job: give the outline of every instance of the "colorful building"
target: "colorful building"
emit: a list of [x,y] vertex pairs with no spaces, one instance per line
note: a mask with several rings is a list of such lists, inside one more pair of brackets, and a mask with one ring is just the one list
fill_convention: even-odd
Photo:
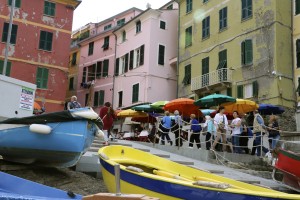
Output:
[[[80,1],[76,0],[38,0],[32,1],[16,0],[12,29],[12,35],[9,46],[7,75],[17,79],[36,84],[37,85],[36,96],[35,100],[45,107],[47,112],[62,110],[64,106],[68,76],[69,50],[72,26],[73,14],[74,9],[79,5]],[[5,48],[8,34],[9,18],[12,0],[0,0],[0,53],[0,71],[2,72],[5,53]]]
[[174,0],[159,9],[153,9],[149,8],[113,32],[117,38],[117,44],[115,74],[113,90],[114,94],[113,99],[113,104],[114,108],[122,109],[131,107],[135,105],[153,102],[160,100],[171,100],[176,98],[177,74],[177,62],[178,20],[178,5]]
[[201,1],[189,0],[180,0],[180,20],[179,65],[178,93],[179,97],[186,97],[198,99],[208,94],[219,93],[230,95],[239,98],[251,99],[261,103],[270,103],[276,105],[282,105],[288,107],[295,107],[295,102],[292,61],[291,38],[292,23],[291,18],[291,1],[287,1],[283,4],[280,0],[257,1],[251,0],[228,0],[224,1],[214,0],[205,0]]
[[[79,72],[77,86],[77,93],[78,101],[83,105],[91,105],[97,113],[102,106],[103,106],[105,102],[112,102],[113,96],[113,85],[115,61],[116,41],[113,31],[114,30],[138,15],[142,11],[136,8],[132,8],[98,23],[90,24],[88,29],[89,33],[81,32],[86,38],[76,43],[80,46]],[[93,81],[95,83],[91,91],[90,85]]]

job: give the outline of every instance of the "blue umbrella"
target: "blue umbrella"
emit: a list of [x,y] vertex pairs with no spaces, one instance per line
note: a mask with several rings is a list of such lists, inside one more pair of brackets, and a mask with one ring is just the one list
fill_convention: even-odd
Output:
[[201,113],[202,112],[204,116],[210,115],[212,113],[216,111],[212,109],[201,109]]
[[284,108],[270,104],[259,104],[259,106],[258,110],[260,114],[265,115],[280,114],[281,114],[285,111]]
[[131,109],[137,111],[152,112],[160,113],[164,111],[163,110],[159,108],[155,108],[150,106],[150,104],[143,104],[145,105],[140,105],[132,107]]

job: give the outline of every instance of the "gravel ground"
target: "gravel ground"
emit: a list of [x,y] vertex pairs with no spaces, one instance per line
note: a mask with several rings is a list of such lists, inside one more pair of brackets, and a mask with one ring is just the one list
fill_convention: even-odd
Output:
[[108,192],[104,183],[102,179],[97,179],[93,177],[83,173],[74,171],[71,169],[66,169],[46,168],[34,167],[31,168],[13,171],[3,171],[9,174],[46,185],[67,191],[71,191],[78,194],[85,195],[94,194],[102,192]]

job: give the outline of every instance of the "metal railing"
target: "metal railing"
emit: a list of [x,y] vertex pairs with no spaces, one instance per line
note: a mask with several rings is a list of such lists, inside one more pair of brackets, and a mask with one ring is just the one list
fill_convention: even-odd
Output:
[[231,82],[232,80],[232,72],[231,70],[226,68],[223,68],[197,77],[192,78],[191,83],[191,90],[193,91],[201,89],[206,87],[209,86],[215,85],[219,83],[227,82]]

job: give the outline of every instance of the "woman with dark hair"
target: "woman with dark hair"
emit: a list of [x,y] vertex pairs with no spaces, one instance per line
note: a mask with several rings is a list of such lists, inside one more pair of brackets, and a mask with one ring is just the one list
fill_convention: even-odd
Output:
[[103,122],[103,131],[105,135],[104,138],[106,146],[107,144],[108,146],[108,139],[110,135],[111,128],[113,127],[113,120],[116,118],[115,113],[112,107],[110,102],[107,102],[103,105],[105,106],[101,108],[100,113],[99,115]]
[[217,114],[215,115],[214,119],[218,126],[217,131],[217,136],[212,146],[212,150],[215,150],[215,147],[221,138],[222,138],[222,145],[223,151],[226,151],[226,132],[228,124],[228,121],[226,115],[224,114],[225,112],[225,108],[224,106],[220,106]]

